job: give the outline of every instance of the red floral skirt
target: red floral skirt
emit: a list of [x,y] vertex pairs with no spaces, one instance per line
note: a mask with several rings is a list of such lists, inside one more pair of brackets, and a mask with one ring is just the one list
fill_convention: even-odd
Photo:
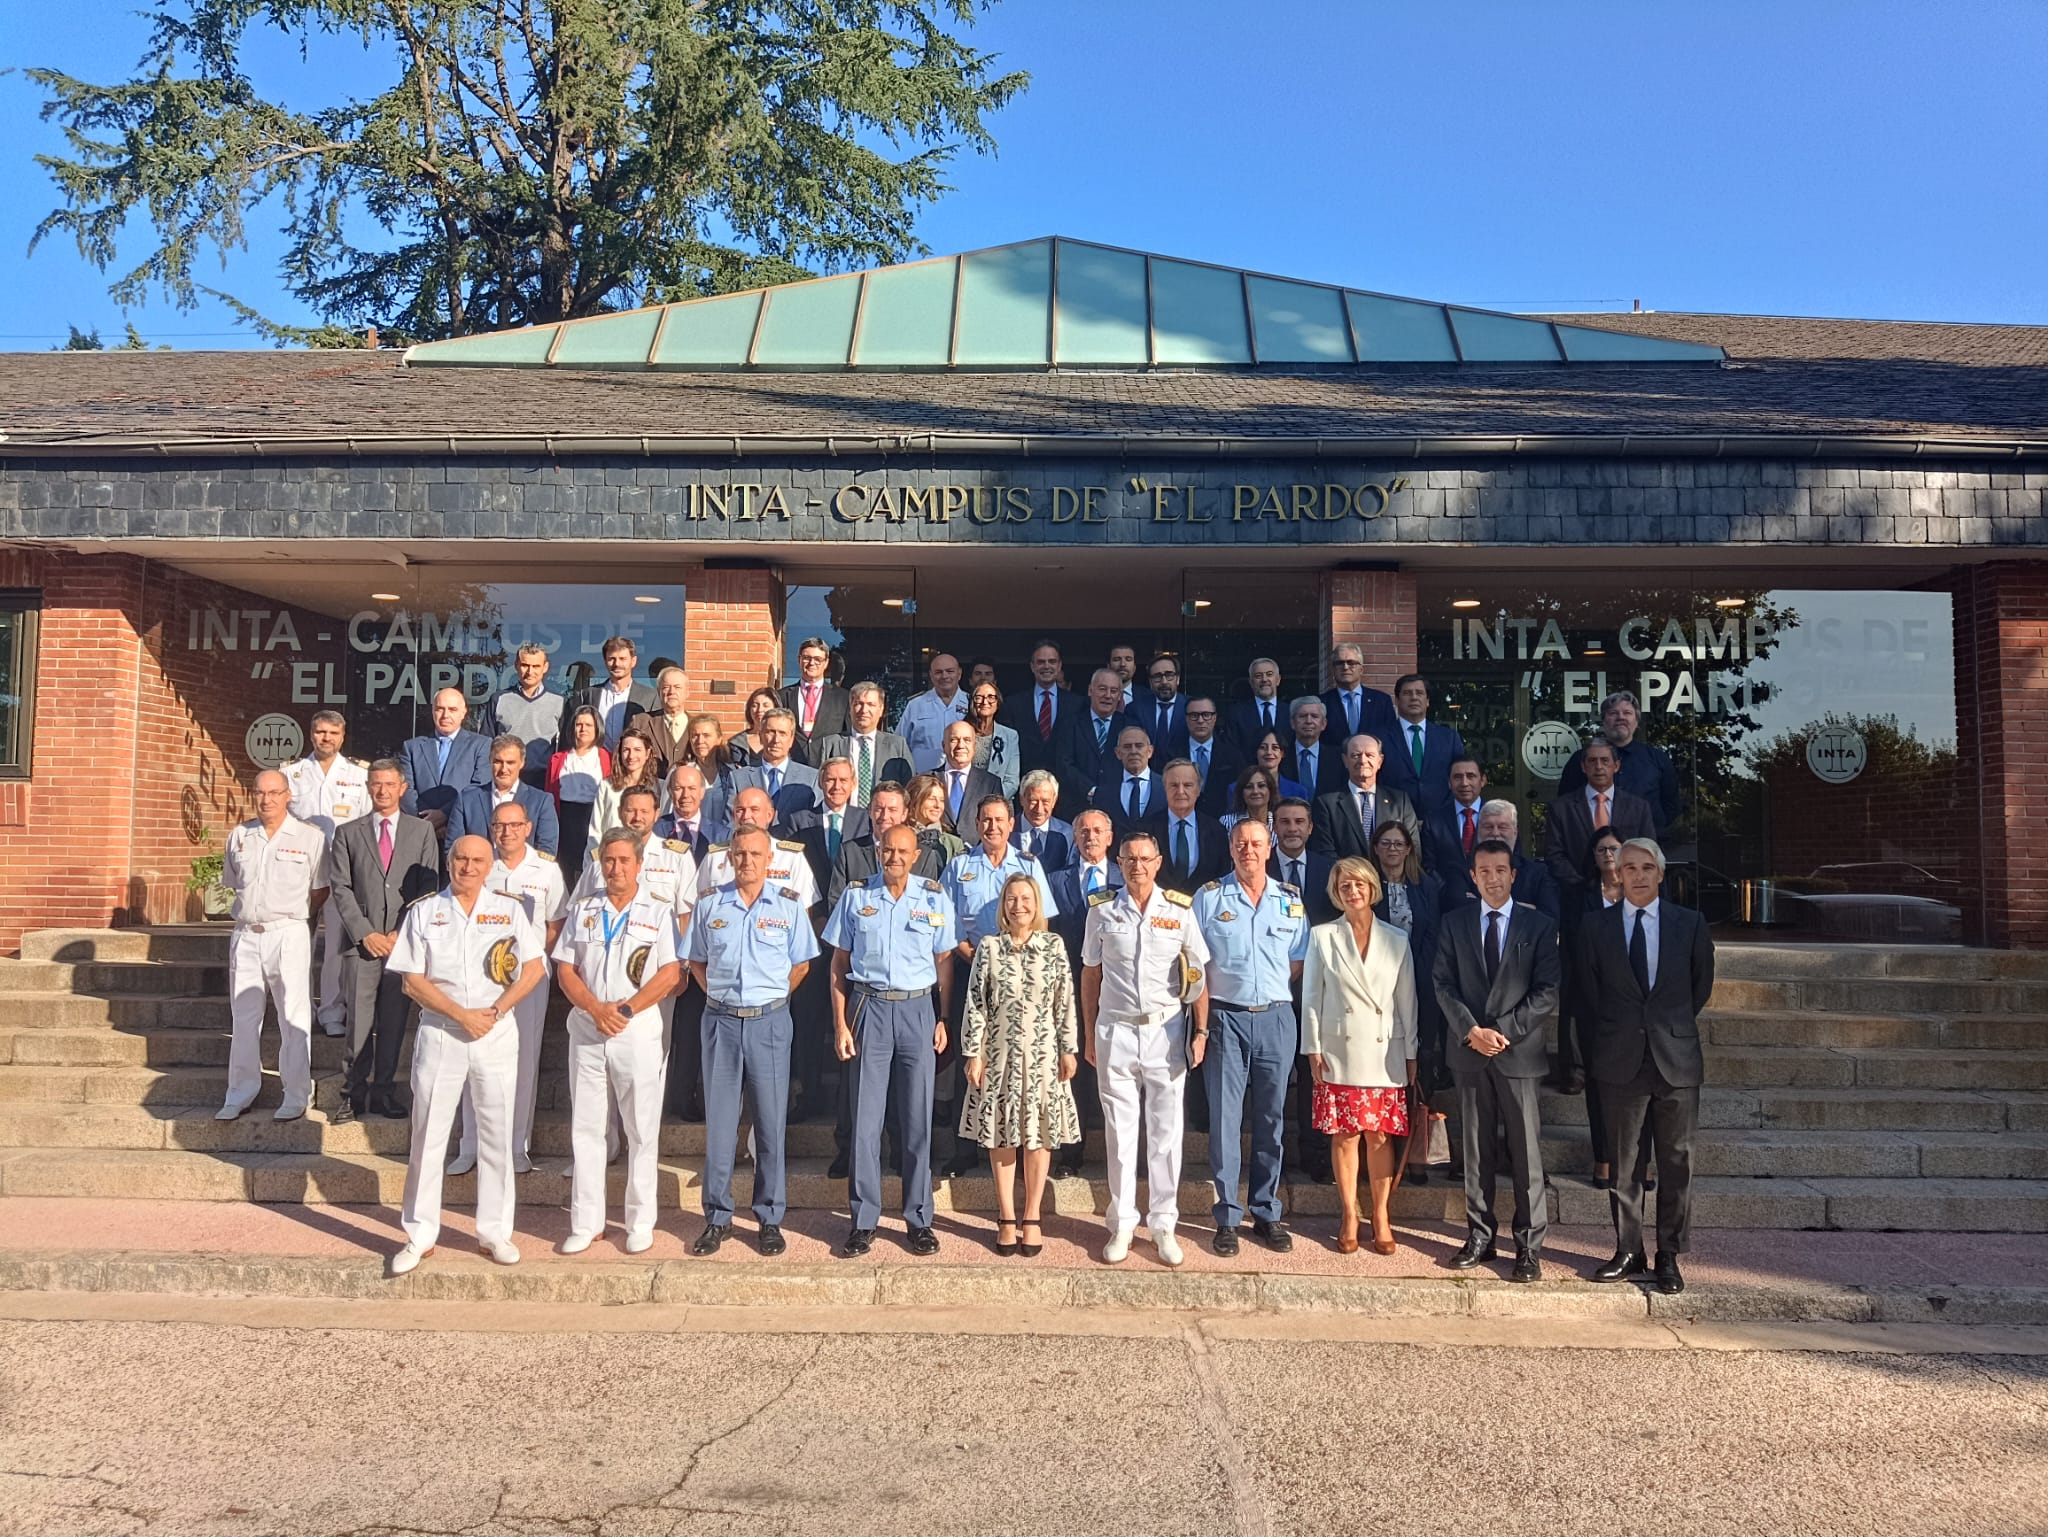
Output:
[[1313,1086],[1312,1121],[1315,1130],[1335,1136],[1374,1132],[1390,1136],[1402,1136],[1408,1133],[1407,1090],[1399,1087],[1365,1087],[1325,1083]]

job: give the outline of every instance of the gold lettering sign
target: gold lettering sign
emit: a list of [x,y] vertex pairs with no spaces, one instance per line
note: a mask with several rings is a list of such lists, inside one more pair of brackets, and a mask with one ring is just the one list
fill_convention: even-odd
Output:
[[857,482],[807,499],[804,492],[762,482],[689,485],[685,510],[689,521],[788,522],[799,512],[820,512],[841,525],[868,522],[949,524],[961,521],[983,527],[1040,522],[1077,528],[1109,526],[1120,507],[1135,530],[1170,524],[1273,522],[1298,528],[1306,524],[1341,529],[1354,517],[1368,522],[1383,516],[1408,483],[1404,476],[1352,487],[1332,482],[1242,483],[1220,488],[1152,481],[1137,475],[1119,486],[1095,485],[1035,487],[997,483],[895,486]]

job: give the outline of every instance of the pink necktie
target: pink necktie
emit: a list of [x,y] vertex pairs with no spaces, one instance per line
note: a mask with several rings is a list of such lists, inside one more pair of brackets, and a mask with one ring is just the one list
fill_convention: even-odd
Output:
[[804,703],[804,728],[808,733],[814,726],[820,685],[814,684],[806,684],[803,689]]
[[380,820],[380,829],[378,847],[382,868],[388,873],[392,861],[393,851],[392,822],[388,818]]

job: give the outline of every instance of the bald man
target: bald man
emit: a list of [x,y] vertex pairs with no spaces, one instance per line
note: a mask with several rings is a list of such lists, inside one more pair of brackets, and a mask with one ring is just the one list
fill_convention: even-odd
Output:
[[252,1105],[261,1087],[260,1036],[267,997],[275,1001],[280,1025],[279,1069],[285,1092],[273,1119],[291,1121],[306,1114],[312,1095],[311,1061],[310,924],[327,896],[327,837],[318,827],[290,816],[291,787],[282,773],[267,769],[255,778],[255,817],[235,828],[226,841],[222,884],[235,894],[229,951],[232,1033],[226,1097],[216,1119],[233,1121]]
[[464,727],[468,705],[461,690],[446,687],[435,694],[431,706],[432,732],[406,740],[399,755],[408,782],[401,810],[426,818],[434,828],[437,839],[445,837],[449,814],[464,791],[490,784],[489,739]]

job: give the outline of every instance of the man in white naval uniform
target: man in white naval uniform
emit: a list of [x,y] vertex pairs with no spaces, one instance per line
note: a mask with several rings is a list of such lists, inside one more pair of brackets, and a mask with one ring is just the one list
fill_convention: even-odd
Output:
[[[547,955],[559,934],[568,905],[565,883],[554,857],[530,846],[531,822],[523,805],[510,799],[497,805],[491,815],[491,840],[496,858],[486,879],[487,889],[520,898],[543,939],[543,978],[518,1004],[514,1010],[519,1043],[518,1074],[514,1105],[513,1173],[524,1174],[532,1170],[530,1143],[537,1088],[538,1064],[550,991],[547,980]],[[468,1173],[475,1167],[477,1141],[474,1103],[465,1091],[462,1103],[462,1128],[458,1154],[446,1171],[453,1176]]]
[[1202,1062],[1208,1027],[1206,994],[1195,990],[1210,955],[1193,913],[1191,897],[1156,885],[1162,854],[1151,835],[1131,832],[1123,840],[1118,862],[1126,882],[1121,890],[1106,887],[1090,896],[1083,942],[1080,996],[1084,1049],[1097,1074],[1104,1115],[1109,1184],[1107,1262],[1119,1263],[1127,1256],[1136,1225],[1136,1164],[1141,1112],[1148,1160],[1148,1230],[1162,1262],[1177,1267],[1184,1257],[1174,1234],[1182,1157],[1184,1084],[1188,1069]]
[[935,654],[929,666],[930,689],[907,700],[897,724],[897,732],[908,746],[912,764],[918,773],[930,773],[940,765],[944,728],[967,715],[968,695],[960,688],[961,668],[958,659],[949,653]]
[[308,926],[327,896],[326,837],[317,826],[289,815],[290,787],[283,773],[266,769],[255,780],[256,818],[234,828],[226,842],[222,884],[235,893],[229,952],[232,1034],[225,1101],[215,1118],[233,1121],[251,1105],[261,1088],[260,1036],[266,996],[275,1000],[280,1028],[279,1068],[284,1097],[273,1119],[291,1121],[304,1115],[311,1101],[311,940]]
[[[308,723],[313,752],[282,769],[291,790],[290,814],[321,829],[330,846],[339,827],[369,812],[366,763],[340,755],[346,732],[345,718],[335,711],[319,711]],[[317,957],[316,1020],[327,1035],[339,1037],[345,1033],[349,999],[343,964],[343,937],[339,914],[331,904],[322,911]]]
[[493,862],[491,846],[482,836],[466,835],[450,846],[448,887],[408,909],[386,968],[403,976],[406,994],[421,1006],[411,1071],[412,1117],[410,1151],[401,1217],[408,1241],[389,1263],[393,1277],[409,1273],[434,1249],[440,1230],[444,1149],[465,1092],[475,1106],[478,1129],[476,1227],[480,1248],[498,1264],[517,1264],[521,1256],[512,1241],[516,1190],[512,1168],[512,1107],[518,1068],[517,1004],[543,981],[541,938],[521,899],[484,886]]
[[626,1164],[624,1211],[626,1252],[639,1254],[651,1246],[656,1214],[658,1148],[667,1043],[658,1001],[672,993],[680,981],[677,919],[672,905],[640,889],[641,836],[621,828],[603,834],[596,854],[605,890],[572,906],[553,952],[562,991],[573,1009],[568,1019],[573,1159],[569,1235],[560,1250],[567,1255],[585,1251],[605,1227],[606,1136],[610,1103],[616,1100],[624,1132]]

